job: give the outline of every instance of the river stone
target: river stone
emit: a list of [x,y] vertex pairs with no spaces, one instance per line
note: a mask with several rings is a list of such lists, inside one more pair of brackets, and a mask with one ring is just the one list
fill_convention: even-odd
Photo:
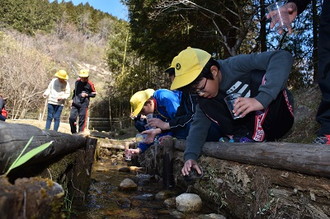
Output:
[[164,201],[164,205],[168,208],[175,208],[176,206],[176,198],[174,197],[170,198],[169,198],[165,200]]
[[125,179],[121,182],[119,188],[120,186],[120,189],[125,191],[132,190],[136,190],[137,188],[137,184],[131,179],[127,178]]
[[145,200],[148,201],[154,200],[154,195],[149,193],[145,194],[139,195],[138,196],[134,196],[133,199],[141,200]]
[[137,181],[139,186],[142,186],[150,184],[150,183],[152,176],[148,174],[137,174],[136,177]]
[[200,219],[226,219],[226,217],[222,215],[213,213],[210,214],[200,215],[197,217]]
[[131,166],[129,167],[131,172],[136,173],[143,171],[143,167]]
[[172,210],[171,212],[170,210],[170,215],[173,217],[178,219],[185,218],[185,215],[181,212],[176,210]]
[[131,206],[131,201],[127,198],[119,198],[121,199],[117,199],[116,202],[119,207],[124,208],[130,208]]
[[196,194],[190,193],[184,193],[176,197],[176,209],[182,212],[199,212],[202,206],[202,201],[200,197]]
[[175,196],[175,192],[168,190],[163,190],[165,191],[161,191],[156,194],[155,197],[157,200],[164,200],[170,197]]

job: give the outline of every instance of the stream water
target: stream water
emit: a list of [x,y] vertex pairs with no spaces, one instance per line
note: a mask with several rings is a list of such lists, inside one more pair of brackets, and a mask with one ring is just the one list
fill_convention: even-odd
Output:
[[[205,207],[202,212],[195,214],[184,215],[173,208],[166,207],[164,203],[164,199],[155,198],[156,194],[163,190],[161,182],[153,177],[149,180],[143,182],[139,181],[137,190],[133,191],[122,191],[119,187],[120,183],[126,178],[130,178],[136,181],[137,178],[148,176],[148,175],[136,171],[122,172],[118,170],[124,167],[128,167],[127,163],[122,159],[122,154],[119,154],[97,161],[93,164],[92,177],[92,181],[86,201],[85,206],[75,206],[72,210],[71,218],[87,219],[112,218],[192,218],[196,218],[201,214],[211,213]],[[178,189],[174,189],[170,191],[164,191],[168,194],[170,194],[174,197],[184,192]]]

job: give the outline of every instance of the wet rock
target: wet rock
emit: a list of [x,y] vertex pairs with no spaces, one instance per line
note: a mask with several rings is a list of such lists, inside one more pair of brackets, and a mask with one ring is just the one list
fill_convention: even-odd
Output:
[[128,172],[126,173],[130,172],[130,168],[128,167],[121,167],[123,168],[119,168],[118,171],[121,172]]
[[181,218],[185,218],[185,216],[182,212],[175,210],[171,211],[170,210],[170,214],[172,217],[180,219]]
[[6,177],[1,176],[0,179],[0,218],[58,218],[61,214],[61,209],[63,205],[65,192],[61,185],[51,180],[38,177],[28,178],[19,178],[15,180],[15,184],[11,184]]
[[138,185],[142,186],[147,185],[150,183],[152,176],[148,174],[138,174],[136,177],[138,184]]
[[196,194],[190,193],[184,193],[176,197],[176,209],[182,212],[199,212],[202,206],[202,201],[200,197]]
[[176,198],[174,197],[170,198],[169,198],[164,201],[164,205],[168,208],[175,208],[176,206]]
[[226,219],[226,217],[222,215],[213,213],[210,214],[202,215],[197,216],[199,217],[197,218],[204,219]]
[[165,191],[161,191],[156,194],[155,197],[157,200],[164,200],[175,195],[175,193],[171,191],[167,190]]
[[104,155],[105,156],[109,156],[109,158],[112,154],[112,152],[108,150],[104,150],[102,151]]
[[134,173],[134,172],[137,173],[143,171],[143,167],[132,166],[128,167],[130,168],[130,171]]
[[147,194],[146,194],[135,196],[132,198],[139,200],[146,200],[147,201],[154,200],[154,195],[149,193]]
[[119,186],[121,190],[126,191],[136,190],[137,188],[137,184],[132,180],[128,178],[125,179],[121,182]]
[[131,206],[131,201],[127,198],[123,198],[116,200],[117,205],[122,208],[130,208]]

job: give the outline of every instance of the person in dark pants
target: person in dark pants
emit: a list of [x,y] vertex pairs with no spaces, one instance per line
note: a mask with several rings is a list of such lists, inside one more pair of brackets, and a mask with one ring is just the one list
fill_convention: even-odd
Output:
[[[318,82],[322,97],[321,100],[316,117],[316,121],[320,124],[320,128],[314,141],[314,143],[321,144],[330,144],[330,57],[330,1],[324,0],[322,6],[322,10],[320,18],[319,32],[318,51]],[[306,9],[307,5],[312,1],[310,0],[289,0],[285,8],[287,8],[291,23],[296,17],[296,16]],[[275,26],[275,22],[272,21],[271,27]],[[289,33],[292,33],[291,27],[289,27]],[[270,19],[270,14],[266,16]]]
[[93,83],[88,79],[89,77],[89,71],[87,70],[81,70],[79,73],[79,78],[75,83],[75,85],[73,93],[73,99],[70,114],[69,121],[71,129],[71,133],[73,134],[77,133],[77,126],[76,122],[79,115],[79,133],[81,133],[85,130],[86,124],[86,119],[88,115],[88,108],[91,96],[92,98],[96,96],[96,91]]
[[64,105],[65,102],[70,95],[70,86],[68,82],[67,81],[69,77],[68,76],[67,72],[64,70],[58,70],[54,76],[57,78],[52,79],[47,88],[43,94],[43,98],[47,98],[47,108],[48,108],[46,124],[45,129],[48,130],[50,129],[52,121],[54,120],[54,131],[58,131],[60,124],[60,118]]
[[[212,122],[217,123],[229,139],[234,140],[238,139],[241,142],[261,142],[265,140],[272,141],[280,138],[291,129],[294,121],[293,104],[288,91],[286,88],[286,83],[292,67],[293,59],[291,54],[285,51],[276,51],[234,56],[224,60],[214,60],[208,52],[200,49],[190,47],[180,52],[172,61],[171,66],[175,67],[175,78],[172,83],[171,89],[179,89],[197,93],[199,97],[194,116],[186,142],[184,157],[185,162],[181,171],[184,177],[189,175],[192,169],[196,170],[198,174],[203,174],[197,162],[205,142],[208,130]],[[234,119],[226,105],[224,97],[233,93],[238,93],[242,96],[236,99],[232,113],[239,119]]]

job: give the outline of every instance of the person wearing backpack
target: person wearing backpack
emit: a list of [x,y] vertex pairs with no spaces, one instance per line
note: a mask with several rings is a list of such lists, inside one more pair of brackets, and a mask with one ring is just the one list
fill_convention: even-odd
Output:
[[1,112],[0,117],[0,121],[5,121],[7,119],[8,115],[8,113],[6,109],[5,110],[6,98],[4,98],[0,93],[0,106]]

